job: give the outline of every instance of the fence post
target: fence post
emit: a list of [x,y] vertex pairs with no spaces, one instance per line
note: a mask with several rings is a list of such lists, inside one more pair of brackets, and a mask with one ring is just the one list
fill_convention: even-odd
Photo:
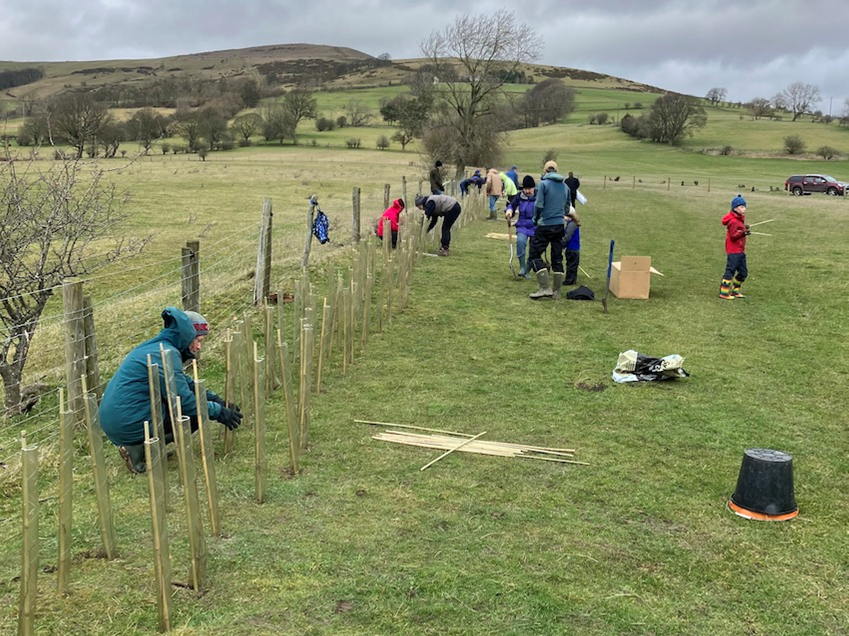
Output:
[[311,195],[309,202],[309,209],[307,217],[307,230],[305,246],[300,266],[302,268],[306,268],[308,264],[311,246],[312,236],[313,236],[312,231],[316,207],[318,206],[318,203],[316,195]]
[[84,420],[83,413],[83,396],[82,381],[86,374],[86,366],[85,331],[83,307],[82,281],[78,278],[68,278],[63,281],[63,295],[65,330],[65,347],[66,379],[69,408],[73,413],[74,422],[81,426]]
[[35,623],[37,592],[37,582],[39,559],[39,547],[38,528],[40,504],[38,486],[38,446],[27,445],[26,432],[21,433],[22,455],[21,459],[22,467],[23,532],[22,552],[23,556],[20,580],[20,591],[18,621],[18,636],[31,636],[35,634]]
[[405,205],[405,210],[407,207],[407,181],[406,176],[402,176],[402,199]]
[[100,383],[98,357],[96,345],[93,311],[93,306],[91,297],[87,295],[83,297],[83,315],[86,377],[87,385],[96,395],[98,404],[102,397],[102,388]]
[[255,279],[254,300],[254,305],[259,305],[267,299],[270,291],[272,246],[272,202],[270,198],[266,197],[263,204],[261,229],[260,231]]
[[182,271],[182,303],[184,311],[194,311],[199,312],[200,306],[200,288],[199,277],[200,273],[199,260],[199,241],[188,241],[185,247],[181,249]]
[[358,187],[354,187],[352,194],[352,239],[354,244],[358,244],[360,240],[360,220],[361,216],[360,212],[361,194],[361,189]]
[[391,189],[391,184],[384,184],[384,209],[388,209],[391,201],[390,197]]

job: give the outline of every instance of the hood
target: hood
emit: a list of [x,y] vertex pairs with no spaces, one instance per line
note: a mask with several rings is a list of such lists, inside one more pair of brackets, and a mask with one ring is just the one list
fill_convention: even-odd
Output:
[[492,168],[487,171],[487,174],[498,175],[499,173],[497,169],[493,168]]
[[723,217],[722,222],[723,225],[726,226],[733,220],[738,220],[744,223],[744,216],[732,210],[730,211]]
[[164,322],[164,329],[160,332],[159,337],[168,341],[182,353],[188,351],[188,347],[195,338],[196,334],[193,324],[187,315],[181,310],[175,307],[171,306],[165,309],[161,314]]
[[395,199],[389,209],[393,211],[394,214],[399,214],[403,211],[404,207],[403,199]]
[[557,172],[551,172],[543,175],[540,179],[552,180],[561,182],[565,181],[565,178]]

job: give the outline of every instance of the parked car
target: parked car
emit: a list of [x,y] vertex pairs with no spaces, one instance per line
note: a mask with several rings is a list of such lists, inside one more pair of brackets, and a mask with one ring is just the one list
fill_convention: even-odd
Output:
[[849,185],[834,178],[828,175],[812,174],[806,175],[795,175],[788,178],[785,183],[785,189],[794,195],[799,196],[816,192],[823,192],[831,196],[844,196]]

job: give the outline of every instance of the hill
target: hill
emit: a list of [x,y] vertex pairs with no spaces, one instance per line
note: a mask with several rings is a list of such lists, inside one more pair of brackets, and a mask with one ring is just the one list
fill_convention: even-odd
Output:
[[[38,81],[7,89],[1,99],[9,111],[21,100],[42,99],[67,90],[90,90],[107,86],[136,88],[162,80],[216,81],[224,79],[247,78],[263,79],[283,85],[307,84],[317,88],[346,88],[395,85],[427,62],[421,59],[390,60],[378,58],[351,48],[301,43],[292,43],[205,52],[151,59],[49,62],[18,62],[0,61],[0,72],[37,68],[44,74]],[[523,70],[528,81],[558,77],[575,86],[610,88],[640,92],[664,92],[658,88],[625,79],[577,69],[544,65],[527,65]]]

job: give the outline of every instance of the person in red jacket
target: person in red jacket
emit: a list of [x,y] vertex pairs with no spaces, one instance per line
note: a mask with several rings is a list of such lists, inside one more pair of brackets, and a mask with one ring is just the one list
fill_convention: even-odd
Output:
[[384,231],[384,219],[390,219],[390,227],[392,244],[392,248],[396,249],[399,229],[399,217],[405,206],[404,200],[399,198],[394,200],[391,206],[386,210],[378,221],[376,233],[382,242]]
[[750,234],[749,227],[745,222],[746,200],[739,194],[732,199],[730,212],[723,217],[722,223],[727,229],[725,244],[727,256],[726,269],[721,283],[719,297],[721,299],[745,298],[741,291],[741,287],[748,275],[747,262],[745,250],[746,242],[746,237]]

